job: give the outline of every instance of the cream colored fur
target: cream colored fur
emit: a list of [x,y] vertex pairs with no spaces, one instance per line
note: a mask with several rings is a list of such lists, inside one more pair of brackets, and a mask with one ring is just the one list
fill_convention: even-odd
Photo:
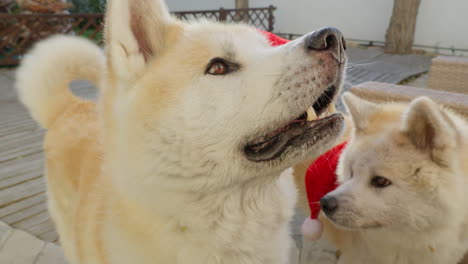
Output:
[[[71,264],[159,263],[164,264],[282,264],[287,263],[290,245],[289,222],[292,217],[296,194],[290,167],[300,161],[318,156],[333,145],[340,132],[331,133],[313,146],[290,147],[281,158],[271,162],[253,162],[246,159],[242,148],[255,134],[264,133],[299,116],[330,84],[330,80],[341,80],[344,71],[327,52],[307,53],[302,38],[272,49],[264,36],[255,29],[246,26],[217,24],[208,22],[185,24],[172,18],[161,1],[143,0],[110,0],[106,16],[106,59],[97,47],[84,40],[70,37],[55,37],[40,43],[25,57],[17,75],[17,88],[21,99],[42,126],[49,129],[45,138],[46,168],[50,212],[56,224],[67,258]],[[67,88],[68,81],[76,78],[88,79],[99,85],[100,97],[97,104],[74,97]],[[204,73],[208,64],[214,57],[226,57],[239,63],[240,71],[224,76],[212,76]]]
[[17,71],[18,80],[16,86],[21,101],[28,106],[35,120],[37,120],[42,127],[48,128],[63,111],[68,106],[72,104],[76,99],[68,89],[69,82],[76,79],[85,79],[97,84],[104,70],[105,60],[102,50],[92,43],[84,38],[74,37],[55,36],[51,38],[46,42],[41,42],[23,59],[21,67]]
[[[440,263],[455,264],[461,260],[468,247],[468,173],[468,124],[465,120],[451,111],[442,107],[425,97],[415,99],[409,105],[399,103],[375,104],[346,93],[343,98],[354,122],[355,129],[348,145],[341,157],[338,170],[340,187],[326,196],[336,198],[338,202],[338,209],[330,215],[321,214],[321,219],[326,223],[325,234],[337,246],[341,253],[339,264],[399,264]],[[378,188],[370,184],[373,176],[387,177],[392,184],[384,188]]]

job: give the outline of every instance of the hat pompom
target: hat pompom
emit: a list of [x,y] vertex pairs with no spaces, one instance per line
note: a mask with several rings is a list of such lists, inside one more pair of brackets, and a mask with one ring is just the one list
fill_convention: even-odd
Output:
[[317,219],[313,219],[308,217],[304,222],[301,229],[302,233],[304,237],[310,240],[316,240],[320,239],[323,231],[323,224]]

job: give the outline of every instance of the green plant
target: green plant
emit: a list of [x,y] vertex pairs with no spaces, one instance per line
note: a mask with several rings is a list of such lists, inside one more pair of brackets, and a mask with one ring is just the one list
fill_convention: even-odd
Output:
[[[98,32],[92,37],[90,37],[94,34],[95,30],[93,29],[88,29],[81,33],[82,38],[83,37],[87,37],[86,38],[90,39],[99,44],[100,42],[103,38],[103,34],[102,32]],[[80,32],[80,29],[78,28],[74,30],[78,33]]]
[[104,10],[106,2],[105,0],[72,0],[74,7],[71,11],[74,13],[102,13]]

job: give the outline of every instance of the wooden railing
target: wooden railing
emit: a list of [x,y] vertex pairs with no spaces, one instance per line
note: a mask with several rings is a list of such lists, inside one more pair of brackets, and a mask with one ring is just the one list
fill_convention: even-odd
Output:
[[[0,14],[0,66],[12,66],[17,65],[24,54],[34,43],[51,35],[58,34],[70,34],[84,36],[93,40],[98,43],[102,43],[103,22],[103,14]],[[261,29],[268,31],[273,31],[275,7],[271,6],[266,8],[232,9],[227,9],[192,11],[174,12],[173,14],[182,20],[193,20],[206,19],[231,23],[240,22],[247,23]]]
[[274,6],[270,6],[266,8],[231,9],[226,9],[222,8],[218,10],[187,11],[179,12],[175,12],[174,15],[179,18],[183,20],[188,20],[205,18],[212,19],[218,21],[222,21],[230,23],[243,22],[252,25],[256,27],[267,31],[272,32],[274,28],[274,15],[273,13],[276,8]]

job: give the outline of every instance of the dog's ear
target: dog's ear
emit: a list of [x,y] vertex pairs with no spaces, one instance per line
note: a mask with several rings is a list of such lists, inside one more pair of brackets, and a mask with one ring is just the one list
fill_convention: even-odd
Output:
[[126,81],[131,82],[138,78],[144,70],[147,63],[161,53],[167,44],[167,37],[169,29],[175,22],[169,13],[167,8],[163,0],[110,0],[108,4],[106,15],[106,23],[105,34],[108,64],[110,73],[117,77],[121,81]]
[[449,148],[457,146],[456,145],[458,134],[454,124],[444,111],[437,104],[427,97],[420,97],[413,100],[410,104],[403,118],[402,131],[411,141],[419,149],[431,152],[433,158],[438,159],[435,161],[443,162],[442,154]]
[[361,131],[366,129],[368,124],[368,119],[369,115],[373,113],[378,109],[378,105],[360,98],[350,92],[345,92],[342,96],[343,101],[346,108],[348,112],[351,116],[356,131]]

